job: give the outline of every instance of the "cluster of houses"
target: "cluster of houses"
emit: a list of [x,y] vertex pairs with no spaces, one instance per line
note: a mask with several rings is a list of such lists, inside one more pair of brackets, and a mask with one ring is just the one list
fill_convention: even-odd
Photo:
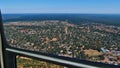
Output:
[[101,50],[104,54],[104,60],[100,61],[102,62],[110,64],[120,65],[120,51],[110,50],[109,50],[105,48],[101,48]]

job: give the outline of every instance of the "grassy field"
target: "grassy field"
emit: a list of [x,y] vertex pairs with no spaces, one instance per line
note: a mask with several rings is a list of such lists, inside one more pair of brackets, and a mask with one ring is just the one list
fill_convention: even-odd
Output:
[[64,68],[64,66],[62,66],[50,63],[43,61],[39,61],[34,59],[23,57],[18,57],[17,55],[17,68]]

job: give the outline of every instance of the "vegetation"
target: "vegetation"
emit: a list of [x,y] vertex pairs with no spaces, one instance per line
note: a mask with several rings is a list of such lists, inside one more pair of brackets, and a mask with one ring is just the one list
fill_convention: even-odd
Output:
[[[41,21],[23,22],[13,22],[5,23],[5,33],[7,40],[10,45],[10,46],[24,49],[41,52],[46,53],[48,53],[62,56],[76,58],[93,61],[102,62],[105,57],[110,57],[100,49],[103,48],[104,48],[110,52],[116,51],[120,51],[120,27],[118,26],[108,25],[97,23],[92,23],[76,24],[72,24],[67,21],[49,20],[44,20],[46,21]],[[118,63],[116,64],[119,64],[120,62],[116,60],[113,61]],[[112,55],[112,57],[116,57]],[[116,56],[118,57],[120,56]],[[111,55],[110,56],[111,58]]]
[[65,68],[62,66],[50,63],[43,61],[39,61],[34,59],[23,57],[18,56],[20,57],[18,57],[17,55],[17,68]]

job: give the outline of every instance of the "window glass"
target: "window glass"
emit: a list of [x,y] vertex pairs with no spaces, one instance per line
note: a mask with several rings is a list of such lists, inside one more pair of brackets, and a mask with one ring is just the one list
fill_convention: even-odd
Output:
[[[28,50],[41,52],[44,53],[54,54],[55,55],[69,57],[81,59],[96,62],[100,62],[109,64],[120,65],[120,42],[120,26],[116,23],[112,24],[110,23],[114,21],[112,20],[116,20],[116,17],[119,18],[118,15],[114,15],[115,18],[112,19],[110,18],[114,16],[112,15],[97,15],[71,14],[17,14],[8,14],[7,16],[11,17],[11,16],[15,18],[4,20],[4,30],[7,41],[11,47],[14,47]],[[104,19],[100,16],[108,18],[105,20],[107,21],[101,20]],[[96,19],[100,19],[96,21],[95,22]]]

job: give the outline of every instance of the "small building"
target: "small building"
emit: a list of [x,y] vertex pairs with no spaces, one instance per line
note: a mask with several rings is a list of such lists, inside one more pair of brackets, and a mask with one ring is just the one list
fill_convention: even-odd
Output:
[[112,51],[112,54],[118,56],[120,56],[120,51]]
[[110,52],[108,49],[102,48],[101,49],[103,53]]

